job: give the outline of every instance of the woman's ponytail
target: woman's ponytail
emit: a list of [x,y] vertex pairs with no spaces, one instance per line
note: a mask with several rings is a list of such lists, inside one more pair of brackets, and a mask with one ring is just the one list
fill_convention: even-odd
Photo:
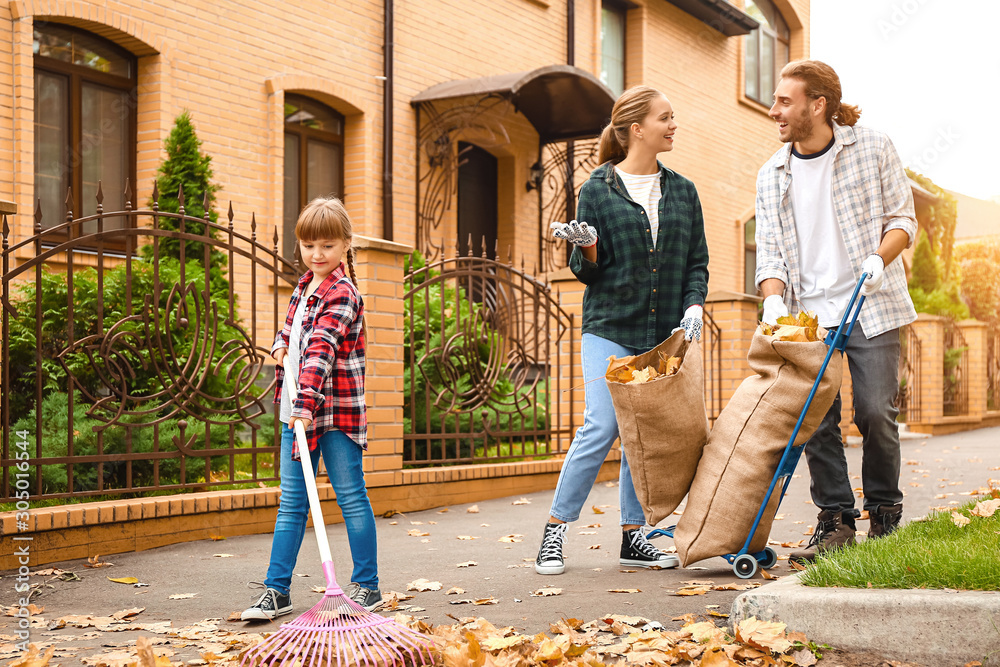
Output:
[[627,153],[626,149],[617,138],[614,126],[610,124],[605,127],[600,136],[598,152],[598,163],[603,164],[610,160],[611,162],[616,164],[622,161],[626,157]]

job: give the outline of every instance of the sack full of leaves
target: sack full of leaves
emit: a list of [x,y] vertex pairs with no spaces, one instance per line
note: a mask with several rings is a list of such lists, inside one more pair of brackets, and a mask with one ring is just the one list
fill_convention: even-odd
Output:
[[649,524],[654,526],[674,511],[688,491],[708,436],[708,426],[705,408],[702,357],[699,342],[684,340],[683,331],[679,331],[650,351],[621,359],[611,358],[606,378],[614,406],[622,444],[637,495]]
[[[675,530],[675,542],[682,565],[686,566],[706,558],[737,552],[744,544],[810,391],[822,366],[828,347],[823,341],[826,334],[811,313],[801,313],[796,317],[781,318],[776,328],[761,323],[752,339],[747,361],[755,374],[742,382],[714,424],[691,487],[686,507]],[[841,385],[843,364],[838,361],[828,365],[795,440],[795,446],[802,445],[811,437],[834,402]],[[778,484],[772,493],[749,548],[753,552],[764,550],[782,490]]]

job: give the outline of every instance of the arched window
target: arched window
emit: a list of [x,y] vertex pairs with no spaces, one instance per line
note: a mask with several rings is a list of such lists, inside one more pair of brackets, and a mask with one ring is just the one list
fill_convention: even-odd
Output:
[[[100,37],[69,26],[35,21],[33,42],[35,95],[34,114],[35,167],[34,172],[35,195],[41,204],[44,228],[64,222],[67,189],[72,187],[74,216],[79,217],[94,210],[98,181],[103,183],[104,211],[119,211],[124,207],[124,185],[128,177],[135,192],[136,90],[137,72],[135,56]],[[122,220],[108,220],[107,226],[126,224]],[[84,234],[97,230],[93,229],[83,229]]]
[[749,98],[770,106],[778,75],[785,64],[789,63],[789,45],[790,33],[787,24],[770,0],[746,0],[745,12],[760,23],[760,27],[750,32],[746,39],[745,66],[745,95]]
[[323,196],[343,196],[343,151],[344,117],[328,106],[310,98],[286,93],[284,107],[285,120],[284,155],[283,255],[290,260],[295,256],[296,247],[294,231],[299,212],[313,198]]

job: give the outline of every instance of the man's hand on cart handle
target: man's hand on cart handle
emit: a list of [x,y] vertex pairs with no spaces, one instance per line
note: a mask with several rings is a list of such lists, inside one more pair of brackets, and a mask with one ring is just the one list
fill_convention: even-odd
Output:
[[597,242],[598,238],[596,230],[594,227],[585,222],[573,220],[568,223],[553,222],[550,226],[553,232],[553,236],[567,241],[582,248],[586,248],[593,247]]
[[680,330],[684,330],[684,336],[687,341],[695,340],[700,342],[701,338],[703,323],[703,307],[700,305],[693,305],[687,308],[681,321],[680,326],[672,330],[671,335]]
[[763,312],[762,321],[770,325],[776,325],[779,318],[787,316],[789,312],[781,294],[775,294],[765,298],[763,304]]
[[861,288],[861,295],[868,297],[874,294],[881,288],[884,278],[884,259],[877,253],[873,253],[863,261],[861,268],[861,272],[867,274],[866,279]]

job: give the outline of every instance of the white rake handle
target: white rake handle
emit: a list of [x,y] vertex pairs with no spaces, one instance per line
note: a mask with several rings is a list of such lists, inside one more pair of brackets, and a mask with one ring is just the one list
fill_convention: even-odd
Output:
[[[340,595],[344,593],[336,581],[333,562],[319,498],[305,428],[300,421],[296,420],[294,427],[294,431],[302,466],[302,470],[305,481],[311,516],[313,520],[317,543],[327,584],[326,595]],[[290,401],[293,405],[297,397],[298,387],[296,379],[288,375],[292,389]]]

